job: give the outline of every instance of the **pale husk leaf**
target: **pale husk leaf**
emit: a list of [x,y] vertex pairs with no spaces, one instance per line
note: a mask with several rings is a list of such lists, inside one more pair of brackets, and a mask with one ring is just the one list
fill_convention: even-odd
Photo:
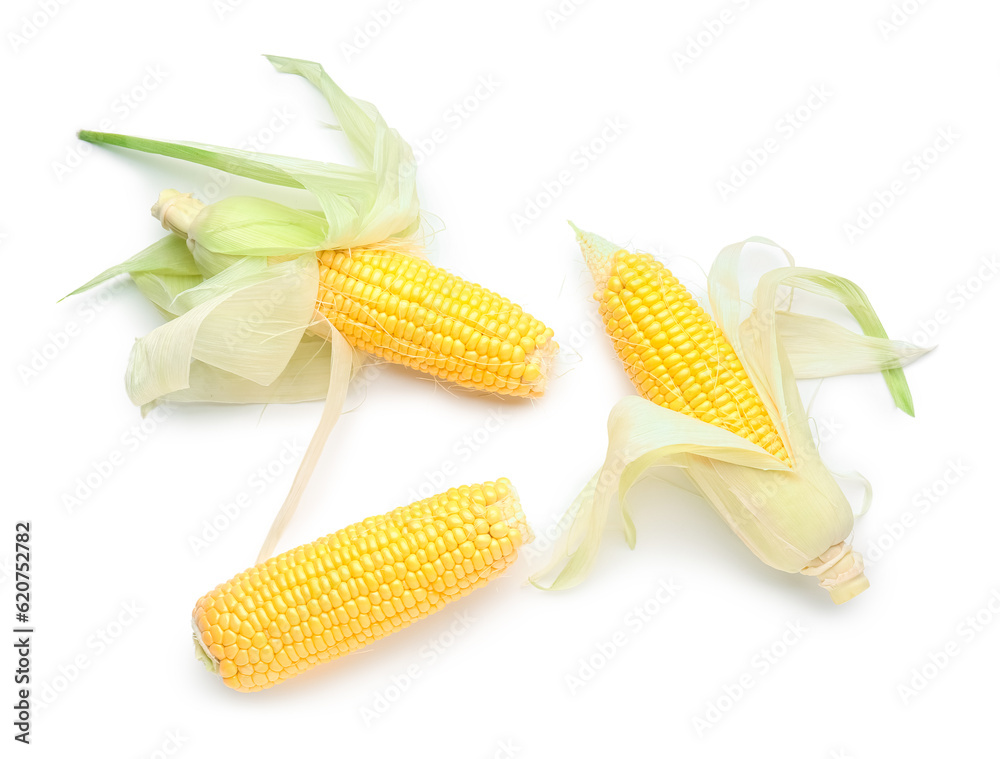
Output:
[[260,384],[268,385],[281,374],[312,319],[312,308],[310,298],[314,299],[317,286],[317,263],[303,258],[271,266],[264,260],[247,259],[242,260],[215,276],[177,295],[167,308],[181,314],[138,340],[133,347],[126,376],[126,384],[131,400],[139,406],[188,386],[192,358]]
[[331,344],[329,340],[306,334],[300,341],[279,376],[267,385],[259,384],[236,374],[197,360],[191,362],[188,387],[165,395],[160,400],[174,403],[271,404],[323,400],[328,391],[332,353]]
[[820,378],[838,375],[870,373],[902,368],[930,350],[906,342],[856,333],[828,319],[785,311],[776,311],[779,338],[788,356],[795,378]]
[[189,276],[201,278],[201,273],[185,241],[172,234],[162,238],[128,259],[107,269],[66,296],[68,297],[82,293],[121,274],[150,273],[168,273],[178,276]]

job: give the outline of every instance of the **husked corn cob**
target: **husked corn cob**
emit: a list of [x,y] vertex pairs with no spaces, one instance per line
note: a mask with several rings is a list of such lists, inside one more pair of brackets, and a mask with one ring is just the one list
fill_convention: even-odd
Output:
[[362,248],[320,252],[320,286],[317,309],[324,314],[352,346],[388,360],[467,387],[509,395],[536,397],[543,393],[549,363],[557,347],[551,330],[505,298],[458,277],[415,256],[396,251]]
[[720,328],[670,272],[650,255],[620,250],[598,250],[578,233],[578,239],[596,284],[595,298],[607,330],[633,384],[643,397],[657,404],[728,430],[758,445],[787,464],[789,458],[781,439],[739,359]]
[[364,646],[431,613],[501,574],[516,558],[519,547],[533,538],[509,480],[461,487],[363,521],[282,554],[241,573],[201,598],[195,606],[192,623],[200,654],[228,687],[241,691],[262,690],[319,664]]

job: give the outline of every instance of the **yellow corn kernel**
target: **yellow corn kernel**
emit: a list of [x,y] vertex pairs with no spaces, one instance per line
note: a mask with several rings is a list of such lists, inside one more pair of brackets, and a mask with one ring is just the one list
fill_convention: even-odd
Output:
[[[191,620],[198,653],[228,686],[242,692],[262,690],[319,664],[364,646],[431,613],[501,574],[516,558],[520,542],[532,539],[516,494],[507,479],[455,489],[347,527],[310,544],[293,549],[241,573],[198,600]],[[442,534],[441,548],[452,551],[432,560]],[[279,583],[291,577],[287,590],[279,590]],[[246,621],[252,618],[260,629]],[[266,669],[267,677],[256,676]]]
[[402,251],[359,248],[351,250],[331,250],[318,252],[320,283],[316,306],[353,347],[379,357],[466,387],[515,396],[537,397],[543,393],[551,360],[557,349],[552,330],[526,314],[508,300]]

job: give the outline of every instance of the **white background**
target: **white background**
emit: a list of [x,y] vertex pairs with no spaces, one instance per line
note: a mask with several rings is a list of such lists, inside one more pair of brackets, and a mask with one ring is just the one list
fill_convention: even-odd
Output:
[[[1000,595],[996,556],[996,278],[983,262],[996,259],[998,8],[989,2],[623,2],[479,4],[430,0],[344,4],[253,0],[155,3],[11,0],[2,14],[4,180],[0,205],[6,416],[1,630],[13,627],[13,522],[33,521],[34,696],[32,754],[133,756],[265,756],[316,749],[321,755],[527,757],[581,755],[879,757],[995,753]],[[372,101],[414,146],[437,134],[419,174],[422,202],[439,233],[431,245],[435,262],[508,295],[552,327],[564,349],[547,395],[537,402],[510,402],[458,392],[394,367],[355,389],[282,549],[410,501],[412,492],[454,465],[445,486],[509,476],[537,533],[544,535],[604,457],[606,413],[631,389],[603,334],[594,330],[590,283],[565,218],[618,242],[655,252],[700,295],[711,259],[722,246],[757,233],[775,239],[808,265],[847,275],[865,288],[892,336],[941,345],[909,370],[917,418],[895,410],[879,375],[828,379],[812,408],[833,470],[861,470],[874,483],[875,505],[856,528],[855,543],[868,557],[869,592],[837,608],[811,578],[782,574],[761,564],[704,504],[647,480],[636,493],[640,541],[632,553],[610,532],[592,578],[571,592],[548,595],[521,584],[537,555],[487,589],[362,652],[255,695],[231,692],[195,662],[187,620],[197,597],[251,563],[295,468],[275,463],[284,443],[305,444],[321,405],[181,408],[136,437],[140,416],[125,396],[122,377],[131,342],[161,321],[127,281],[60,303],[58,298],[161,235],[147,208],[165,186],[217,196],[263,189],[240,179],[220,189],[202,168],[102,148],[83,154],[74,132],[82,127],[235,146],[254,138],[269,152],[342,160],[348,157],[320,98],[299,80],[273,72],[262,52],[318,60],[350,94]],[[243,492],[253,501],[206,549],[196,552],[190,539]],[[113,455],[118,463],[82,503],[68,509],[65,497]],[[734,194],[720,188],[770,138],[772,150]],[[2,699],[13,704],[11,645],[3,644]],[[283,471],[262,493],[249,478],[268,463]],[[923,666],[934,676],[907,699],[898,690]],[[871,203],[879,218],[858,236],[847,229]],[[549,207],[525,227],[515,223],[531,200]],[[581,667],[616,639],[614,656],[591,672]],[[661,581],[678,587],[669,603],[655,601]],[[497,408],[505,421],[495,433],[481,429]],[[887,209],[876,206],[896,181],[901,189]],[[2,741],[10,746],[12,710],[6,708]],[[633,606],[653,609],[639,624]],[[481,440],[469,456],[464,437]]]

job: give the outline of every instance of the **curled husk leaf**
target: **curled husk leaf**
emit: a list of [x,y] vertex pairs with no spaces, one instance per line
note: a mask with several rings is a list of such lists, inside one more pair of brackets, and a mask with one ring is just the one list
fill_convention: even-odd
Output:
[[[789,454],[790,465],[733,432],[636,397],[627,397],[614,406],[608,421],[609,443],[604,464],[569,509],[570,522],[554,551],[551,562],[531,578],[540,588],[561,589],[577,585],[591,569],[607,522],[615,511],[630,546],[635,544],[635,526],[627,505],[627,493],[639,478],[653,467],[676,467],[682,474],[684,488],[702,495],[758,558],[780,571],[815,575],[839,604],[868,588],[861,557],[848,545],[854,523],[854,510],[818,453],[795,379],[861,372],[882,372],[897,406],[912,415],[912,401],[901,367],[926,352],[910,344],[889,340],[868,299],[854,283],[826,272],[795,266],[790,254],[764,238],[751,238],[722,250],[709,274],[710,303],[715,320],[739,358]],[[744,316],[738,277],[739,259],[751,242],[780,249],[790,264],[765,273],[757,284],[750,313]],[[841,302],[865,333],[860,335],[830,321],[778,307],[781,288],[799,289]],[[596,282],[606,282],[611,258],[620,248],[599,237],[576,230]],[[861,511],[867,508],[871,490],[867,488]]]

